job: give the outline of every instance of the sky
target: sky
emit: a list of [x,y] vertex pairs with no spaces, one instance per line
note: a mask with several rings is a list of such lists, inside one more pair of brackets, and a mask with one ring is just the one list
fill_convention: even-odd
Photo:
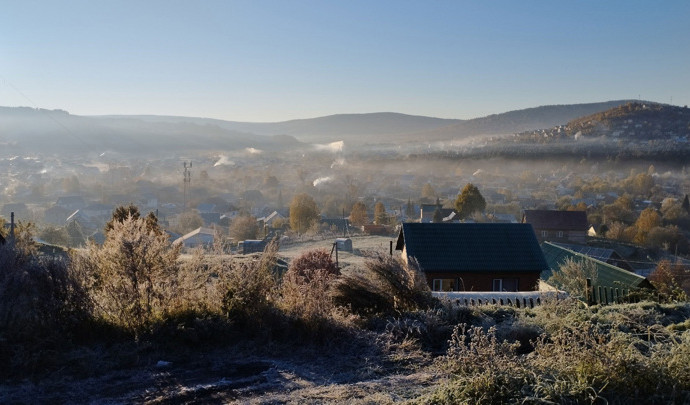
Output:
[[273,122],[345,113],[392,112],[446,118],[466,119],[542,105],[581,103],[635,98],[677,105],[690,105],[690,0],[648,1],[512,1],[420,1],[325,0],[313,1],[216,0],[56,1],[0,0],[0,106],[21,106],[65,110],[77,115],[142,114],[191,116],[253,122]]

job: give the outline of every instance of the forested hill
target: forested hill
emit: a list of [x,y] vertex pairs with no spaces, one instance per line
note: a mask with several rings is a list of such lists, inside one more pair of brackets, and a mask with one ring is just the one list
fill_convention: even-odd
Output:
[[652,103],[632,102],[618,107],[570,121],[567,125],[567,133],[574,135],[579,132],[582,136],[611,136],[630,139],[669,139],[686,137],[690,136],[690,110],[687,106],[683,107]]
[[468,120],[424,134],[426,137],[438,140],[480,135],[496,135],[509,134],[542,129],[564,124],[577,118],[608,110],[629,103],[629,100],[616,100],[606,102],[564,105],[549,105],[506,112]]
[[620,106],[572,120],[565,124],[545,129],[526,131],[506,137],[487,138],[456,152],[446,153],[455,156],[523,158],[529,159],[540,158],[598,158],[624,160],[644,158],[685,164],[690,158],[690,108],[645,102],[631,102]]

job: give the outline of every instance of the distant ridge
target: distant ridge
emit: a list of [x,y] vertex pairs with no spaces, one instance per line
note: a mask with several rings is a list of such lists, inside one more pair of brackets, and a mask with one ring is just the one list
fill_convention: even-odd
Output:
[[403,141],[410,142],[445,141],[485,135],[509,134],[552,127],[629,103],[628,99],[595,103],[543,106],[506,112],[468,120],[445,119],[388,112],[360,114],[342,114],[272,123],[237,122],[203,118],[143,115],[139,116],[76,116],[61,110],[49,110],[20,107],[0,107],[0,143],[8,153],[34,151],[44,148],[51,151],[80,153],[110,150],[137,155],[185,150],[192,151],[221,151],[248,148],[281,151],[304,147],[308,144],[324,144],[343,140],[348,151],[374,144],[396,145]]
[[187,122],[203,125],[212,124],[224,129],[260,135],[290,135],[304,142],[325,143],[341,140],[360,143],[379,143],[396,142],[402,140],[418,140],[425,139],[434,140],[481,135],[507,134],[551,127],[569,122],[574,119],[628,103],[629,99],[602,102],[566,105],[550,105],[511,111],[468,120],[454,119],[445,119],[388,112],[353,114],[339,114],[321,117],[270,123],[258,123],[225,121],[213,119],[157,116],[111,116],[111,118],[133,118],[151,122]]

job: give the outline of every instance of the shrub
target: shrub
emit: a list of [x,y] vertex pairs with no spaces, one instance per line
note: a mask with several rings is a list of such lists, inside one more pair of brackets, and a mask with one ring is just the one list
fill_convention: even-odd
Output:
[[311,334],[323,329],[335,307],[331,295],[331,288],[340,273],[334,262],[330,259],[330,254],[324,250],[311,250],[304,253],[292,261],[283,279],[281,286],[281,306],[288,315],[300,321]]
[[366,273],[362,276],[348,276],[341,279],[335,286],[334,299],[340,305],[350,307],[352,311],[361,315],[382,313],[397,314],[407,311],[412,311],[432,306],[432,298],[424,277],[419,270],[404,263],[400,260],[381,253],[371,253],[365,264]]
[[587,279],[591,280],[592,284],[596,283],[597,273],[596,264],[587,260],[579,260],[568,258],[564,262],[548,281],[553,285],[567,292],[574,298],[584,299],[588,298]]
[[222,309],[230,317],[242,323],[259,329],[270,320],[266,318],[274,307],[277,286],[274,271],[277,261],[276,253],[278,249],[277,242],[273,241],[266,248],[258,260],[233,266],[227,270],[227,277],[225,281],[225,292],[222,302]]
[[[647,303],[588,309],[567,303],[551,305],[546,311],[516,310],[509,316],[492,318],[500,321],[494,326],[484,327],[462,324],[454,330],[446,356],[440,359],[441,366],[452,374],[451,382],[441,385],[432,395],[419,398],[420,403],[642,403],[683,403],[690,400],[690,331],[674,332],[674,328],[663,328],[661,324],[687,316],[687,306],[665,307],[658,304]],[[546,325],[545,331],[530,342],[534,350],[528,355],[521,354],[519,339],[512,343],[508,332],[516,326],[536,331],[535,326]]]
[[57,362],[56,354],[70,344],[70,340],[89,321],[90,309],[84,288],[62,260],[36,256],[29,229],[20,230],[16,239],[0,245],[0,349],[0,377],[39,373]]
[[179,246],[171,246],[166,234],[157,232],[143,218],[135,219],[131,215],[122,221],[113,221],[112,228],[107,234],[106,240],[102,247],[91,244],[85,252],[73,254],[74,265],[87,283],[92,296],[96,315],[106,321],[122,327],[136,336],[150,329],[154,322],[161,319],[167,309],[175,290],[178,267]]
[[376,253],[365,263],[366,267],[374,276],[380,287],[380,289],[388,294],[389,300],[393,309],[400,311],[420,309],[419,308],[430,305],[430,291],[422,273],[413,265],[407,265],[400,260],[386,254]]

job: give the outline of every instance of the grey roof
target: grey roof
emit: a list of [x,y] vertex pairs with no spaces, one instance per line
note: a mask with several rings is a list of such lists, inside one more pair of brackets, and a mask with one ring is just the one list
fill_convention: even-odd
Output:
[[395,249],[402,250],[404,245],[408,257],[414,257],[424,271],[541,271],[549,269],[531,225],[527,224],[482,223],[403,223]]
[[600,260],[605,262],[613,257],[623,259],[612,249],[594,247],[583,245],[579,245],[559,243],[552,242],[553,245],[559,246],[572,251],[586,255],[595,259]]

